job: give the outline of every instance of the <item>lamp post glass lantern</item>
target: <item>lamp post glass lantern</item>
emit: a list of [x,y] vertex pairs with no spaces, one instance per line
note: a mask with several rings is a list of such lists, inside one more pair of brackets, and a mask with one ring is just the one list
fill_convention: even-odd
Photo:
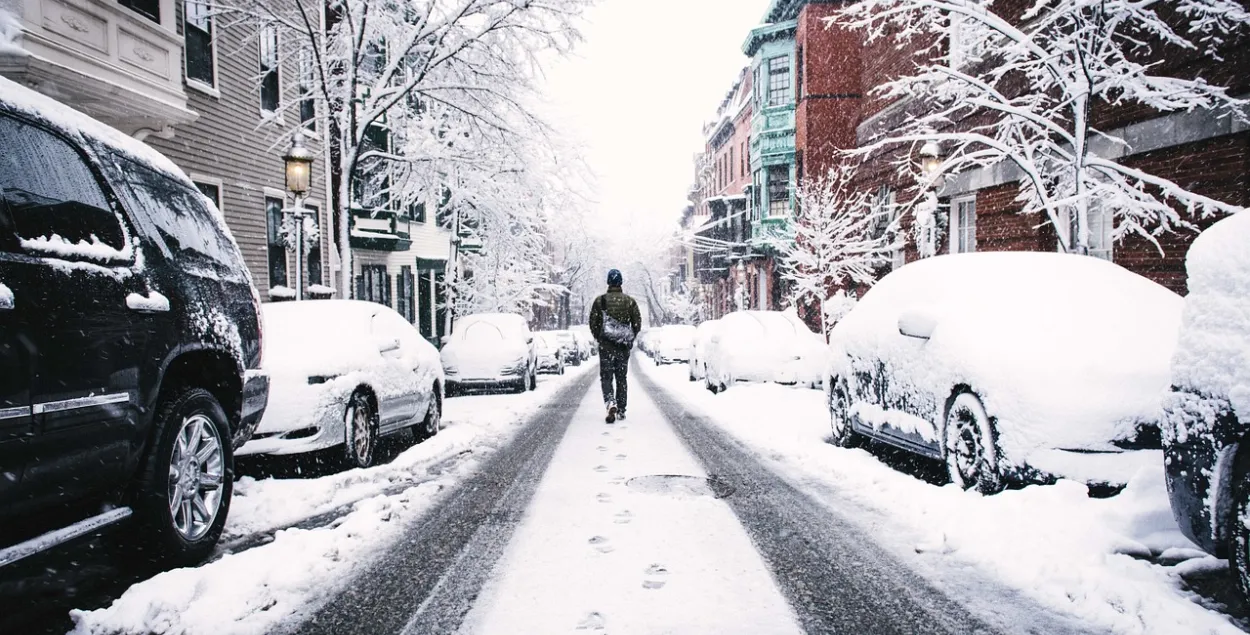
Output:
[[295,271],[295,296],[297,301],[304,299],[303,279],[304,261],[304,239],[303,234],[304,218],[311,213],[303,205],[304,198],[311,186],[311,172],[315,154],[304,145],[302,132],[297,131],[293,137],[291,146],[283,158],[285,165],[285,177],[287,189],[292,192],[294,199],[293,207],[282,210],[285,214],[289,214],[294,217],[296,262]]
[[943,160],[939,144],[934,141],[928,141],[922,145],[919,151],[920,166],[922,174],[930,181],[935,181],[938,176]]

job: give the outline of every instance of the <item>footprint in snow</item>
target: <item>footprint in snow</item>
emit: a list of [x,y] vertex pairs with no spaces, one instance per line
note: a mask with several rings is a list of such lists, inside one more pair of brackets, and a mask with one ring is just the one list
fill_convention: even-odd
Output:
[[614,485],[619,485],[624,484],[626,478],[618,476],[619,477],[613,477],[609,482]]
[[597,450],[600,452],[605,452],[609,449],[605,446],[597,446]]
[[594,468],[593,468],[595,472],[599,472],[600,473],[605,472],[609,471],[608,470],[607,466],[603,465],[599,465]]
[[598,612],[589,612],[577,626],[577,630],[603,630],[606,625],[606,620],[605,616]]
[[594,536],[587,541],[600,553],[611,553],[615,548],[610,543],[608,538],[601,536]]
[[619,461],[620,460],[624,460],[628,457],[627,456],[626,454],[616,454],[614,458]]
[[632,522],[633,514],[628,510],[623,510],[615,515],[614,523],[619,524],[627,524]]
[[602,436],[610,436],[611,432],[609,431],[604,431],[603,433],[602,431]]
[[644,575],[643,588],[648,589],[659,589],[665,586],[669,572],[665,566],[661,564],[652,564],[645,570]]
[[613,500],[611,494],[607,493],[599,493],[596,497],[599,502],[604,503],[609,503]]

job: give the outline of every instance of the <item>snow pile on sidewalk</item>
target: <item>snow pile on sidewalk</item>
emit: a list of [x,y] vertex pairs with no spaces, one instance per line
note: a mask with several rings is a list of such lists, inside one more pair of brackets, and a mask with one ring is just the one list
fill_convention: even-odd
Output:
[[504,444],[553,393],[581,375],[576,372],[541,383],[537,391],[516,395],[491,395],[450,399],[446,403],[442,433],[409,449],[388,464],[311,479],[240,479],[222,542],[223,546],[322,514],[343,510],[343,515],[320,527],[280,529],[269,544],[224,556],[201,567],[173,570],[134,585],[107,609],[73,612],[76,634],[180,634],[263,635],[313,613],[400,536],[404,528],[440,500],[438,494],[467,477],[496,448]]
[[[739,386],[715,396],[695,382],[688,382],[686,368],[658,368],[642,360],[644,371],[761,456],[769,465],[814,498],[873,527],[882,544],[922,569],[955,570],[968,562],[1042,604],[1078,618],[1088,626],[1123,633],[1241,633],[1228,618],[1197,605],[1180,589],[1179,570],[1224,566],[1224,561],[1201,555],[1178,531],[1170,511],[1161,466],[1139,472],[1122,494],[1109,499],[1090,499],[1085,485],[1067,480],[1050,486],[1033,486],[988,497],[951,486],[936,486],[890,468],[864,449],[838,449],[825,441],[830,432],[825,396],[819,392],[772,385]],[[1128,556],[1166,553],[1170,556],[1198,556],[1175,567],[1167,568]],[[847,499],[861,505],[862,509],[847,508]]]

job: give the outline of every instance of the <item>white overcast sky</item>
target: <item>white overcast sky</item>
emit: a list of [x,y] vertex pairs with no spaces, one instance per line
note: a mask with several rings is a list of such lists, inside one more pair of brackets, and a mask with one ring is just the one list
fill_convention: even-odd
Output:
[[758,24],[770,0],[601,0],[588,13],[584,31],[585,39],[570,58],[557,61],[549,67],[546,96],[552,106],[551,121],[569,140],[582,146],[584,160],[595,175],[596,200],[591,214],[606,225],[632,227],[675,223],[694,177],[693,155],[703,147],[701,127],[711,117],[747,60],[740,48],[750,29]]

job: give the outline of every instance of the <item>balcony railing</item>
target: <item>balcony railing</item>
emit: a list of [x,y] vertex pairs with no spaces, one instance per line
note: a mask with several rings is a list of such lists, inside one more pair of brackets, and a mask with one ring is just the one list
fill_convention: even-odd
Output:
[[177,33],[174,0],[160,0],[143,4],[159,6],[156,16],[144,15],[113,0],[25,0],[18,2],[22,32],[15,44],[24,51],[0,53],[0,74],[40,90],[130,134],[145,130],[159,132],[194,121],[197,115],[188,109],[183,84],[183,38]]
[[412,245],[409,221],[406,217],[402,218],[394,211],[386,210],[371,210],[352,207],[351,212],[352,221],[350,236],[350,243],[353,248],[381,251],[407,251]]

